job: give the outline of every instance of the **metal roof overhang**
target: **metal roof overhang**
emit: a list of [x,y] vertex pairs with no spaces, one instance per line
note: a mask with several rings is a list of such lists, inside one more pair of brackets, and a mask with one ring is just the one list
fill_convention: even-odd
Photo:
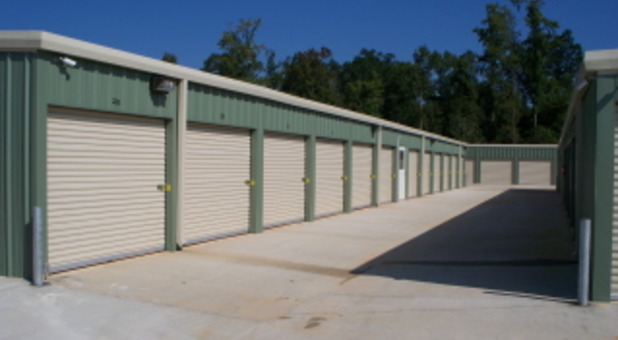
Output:
[[589,81],[600,75],[618,74],[618,48],[611,50],[604,50],[590,51],[586,52],[575,83],[575,87],[572,93],[567,111],[567,117],[563,125],[560,139],[558,144],[561,145],[570,125],[576,117],[575,107],[577,103],[584,95],[589,85]]
[[375,117],[306,99],[287,94],[264,87],[186,67],[91,43],[43,31],[0,31],[0,51],[47,51],[77,58],[82,58],[133,69],[145,72],[161,74],[174,78],[236,92],[327,114],[348,119],[429,138],[451,144],[465,147],[469,145],[463,142]]

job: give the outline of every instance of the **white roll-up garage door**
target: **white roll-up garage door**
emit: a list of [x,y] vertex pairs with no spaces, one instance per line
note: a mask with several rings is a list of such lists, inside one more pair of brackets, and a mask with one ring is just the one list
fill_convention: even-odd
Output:
[[372,179],[371,180],[372,170],[373,146],[360,144],[353,144],[352,161],[352,207],[356,209],[362,208],[371,205],[371,201]]
[[470,159],[466,159],[464,162],[464,186],[469,186],[474,184],[474,176],[475,168],[474,170],[475,161]]
[[380,161],[379,166],[380,171],[379,174],[379,197],[378,202],[383,203],[392,202],[393,168],[393,148],[389,147],[382,147],[379,160]]
[[456,161],[456,156],[450,155],[449,158],[449,179],[450,177],[449,184],[449,190],[451,190],[455,189],[456,185]]
[[[618,118],[614,130],[614,165],[613,169],[614,173],[613,190],[614,188],[613,197],[613,212],[612,221],[613,219],[612,228],[612,235],[611,282],[611,300],[618,300],[618,152],[615,151],[618,150]],[[618,109],[616,113],[618,114]]]
[[165,193],[157,188],[165,182],[165,136],[164,121],[158,120],[108,114],[53,111],[48,115],[47,130],[47,171],[48,249],[50,267],[53,272],[107,261],[163,249],[165,229]]
[[410,151],[409,154],[408,178],[408,197],[417,197],[418,177],[418,161],[419,151]]
[[441,169],[441,158],[442,160],[441,154],[435,154],[433,155],[434,163],[433,180],[432,178],[433,183],[434,193],[437,193],[441,191],[440,184],[440,179],[443,175]]
[[455,166],[455,187],[459,189],[460,188],[461,188],[463,184],[462,185],[463,179],[462,180],[463,175],[463,169],[461,159],[462,158],[458,156],[454,156],[456,157]]
[[423,169],[422,173],[423,179],[423,193],[424,195],[430,193],[431,185],[433,177],[433,173],[431,171],[431,154],[426,152],[423,156]]
[[520,184],[535,185],[551,185],[551,161],[520,161],[519,164],[520,168],[519,169],[520,180],[519,181]]
[[250,202],[249,188],[244,182],[250,178],[250,132],[247,130],[200,124],[189,124],[186,135],[185,170],[184,222],[181,228],[182,238],[185,244],[194,243],[216,238],[242,233],[248,231]]
[[506,185],[511,184],[512,180],[511,174],[512,170],[512,162],[509,160],[481,160],[481,184],[488,185]]
[[305,139],[301,136],[267,133],[264,139],[264,225],[265,228],[301,221],[304,219],[305,185],[303,181],[305,174]]
[[319,217],[338,213],[343,211],[343,182],[341,179],[344,174],[344,147],[342,142],[322,139],[318,139],[316,143],[316,176],[315,180],[316,196],[316,216]]

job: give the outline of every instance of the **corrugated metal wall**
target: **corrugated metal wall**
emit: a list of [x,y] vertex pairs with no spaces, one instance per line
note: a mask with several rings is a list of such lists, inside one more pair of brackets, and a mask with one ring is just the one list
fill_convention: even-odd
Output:
[[35,62],[35,56],[30,53],[12,53],[0,52],[0,232],[0,275],[22,277],[30,275],[29,266],[30,259],[27,255],[29,250],[24,241],[29,235],[31,206],[33,201],[31,182],[32,169],[31,156],[31,147],[34,137],[31,133],[35,122],[34,115],[34,99],[35,77],[32,66]]
[[563,129],[559,147],[558,184],[573,227],[577,233],[579,224],[583,218],[590,218],[592,223],[590,300],[605,301],[618,299],[618,272],[616,264],[617,254],[616,228],[618,196],[616,183],[618,170],[616,164],[618,164],[618,124],[617,120],[618,110],[618,75],[605,75],[590,80],[587,87],[573,98],[572,112]]
[[508,145],[498,146],[484,146],[469,146],[466,153],[466,158],[475,159],[473,158],[484,159],[517,159],[540,160],[553,160],[557,155],[557,146],[512,146]]
[[[0,206],[0,275],[27,276],[30,269],[29,249],[23,249],[29,242],[28,227],[31,205],[35,203],[46,209],[47,182],[45,178],[46,164],[45,130],[48,108],[63,108],[158,118],[163,119],[166,133],[166,181],[174,185],[177,162],[175,153],[178,141],[177,130],[178,90],[166,95],[153,94],[150,90],[151,73],[76,57],[79,67],[67,69],[58,63],[59,55],[49,52],[27,53],[4,53],[0,54],[0,134],[1,146],[0,161],[3,171],[0,178],[0,196],[3,202]],[[217,124],[222,126],[241,127],[256,131],[268,131],[324,138],[333,138],[365,144],[375,144],[378,126],[328,114],[204,85],[188,83],[187,113],[189,122]],[[381,140],[383,145],[389,147],[402,146],[412,149],[420,149],[423,137],[384,127]],[[177,194],[173,190],[166,194],[166,243],[175,239],[175,201]],[[459,147],[449,142],[431,139],[427,149],[446,154],[456,154]],[[364,171],[363,178],[369,184],[371,171]],[[370,198],[370,185],[362,184],[362,189],[367,191]],[[392,190],[392,186],[384,184],[382,188]],[[391,200],[390,195],[381,200]],[[426,173],[427,181],[432,178]],[[36,79],[44,79],[37,84]]]
[[45,53],[39,54],[38,75],[41,79],[45,79],[46,88],[45,98],[41,98],[47,105],[68,107],[106,112],[141,115],[158,118],[174,118],[176,113],[178,90],[166,95],[153,95],[150,89],[150,82],[151,74],[87,60],[78,59],[79,67],[75,68],[68,68],[59,66],[57,60],[58,56]]
[[242,94],[191,83],[189,87],[188,102],[189,109],[188,118],[191,121],[250,128],[261,127],[269,131],[307,135],[314,134],[318,137],[339,139],[367,143],[374,143],[373,126],[334,116],[302,109],[279,103]]

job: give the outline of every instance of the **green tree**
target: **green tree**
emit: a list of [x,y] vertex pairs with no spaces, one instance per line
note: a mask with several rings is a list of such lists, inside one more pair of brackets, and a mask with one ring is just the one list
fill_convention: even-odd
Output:
[[395,118],[384,111],[386,79],[393,65],[394,59],[394,55],[381,53],[374,50],[370,50],[362,49],[359,55],[354,58],[351,62],[347,62],[342,65],[339,75],[344,104],[347,108],[375,116],[382,117],[389,119]]
[[177,64],[178,63],[178,59],[176,55],[168,52],[165,52],[162,58],[162,60],[173,64]]
[[529,30],[528,36],[522,43],[522,55],[523,65],[522,84],[528,108],[528,119],[522,122],[522,127],[526,132],[526,136],[529,142],[548,143],[553,143],[557,141],[559,135],[575,75],[577,71],[582,58],[581,46],[574,42],[571,31],[567,30],[560,32],[558,23],[545,17],[542,12],[543,0],[528,0],[526,6],[526,15],[525,20]]
[[442,125],[442,133],[449,137],[469,142],[482,142],[484,138],[481,128],[482,120],[481,108],[479,104],[479,84],[477,74],[477,56],[469,51],[459,56],[446,52],[440,56],[435,56],[437,78],[435,82],[435,89],[439,107]]
[[515,16],[506,6],[494,4],[486,6],[487,16],[482,22],[482,27],[473,29],[485,49],[480,58],[481,68],[481,74],[485,79],[486,90],[484,95],[488,95],[486,106],[488,116],[485,122],[485,133],[490,141],[506,143],[517,143],[521,139],[518,127],[524,105],[520,91],[521,57],[519,38],[519,32],[515,29],[516,23]]
[[394,121],[411,126],[418,127],[422,125],[421,109],[418,98],[421,96],[419,93],[421,78],[419,70],[417,66],[409,62],[394,62],[389,69],[389,71],[385,77],[385,84],[383,94],[384,98],[383,111],[385,116]]
[[312,49],[302,52],[298,52],[283,63],[283,78],[281,84],[281,90],[285,92],[313,100],[336,105],[340,104],[339,95],[337,89],[337,74],[335,70],[336,66],[332,58],[332,53],[327,47],[322,47],[320,50]]
[[261,24],[261,19],[241,19],[239,23],[232,30],[224,32],[218,44],[223,53],[212,53],[204,62],[203,70],[217,74],[237,79],[255,83],[259,83],[263,81],[262,76],[266,70],[263,60],[268,59],[274,59],[274,52],[270,51],[263,45],[256,43],[256,34]]
[[418,128],[440,134],[444,134],[444,113],[440,106],[441,98],[438,91],[438,83],[443,72],[441,56],[438,52],[432,51],[426,46],[421,46],[414,52],[412,57],[416,71],[415,83],[416,90],[414,91],[416,99],[417,114],[416,115],[419,119]]

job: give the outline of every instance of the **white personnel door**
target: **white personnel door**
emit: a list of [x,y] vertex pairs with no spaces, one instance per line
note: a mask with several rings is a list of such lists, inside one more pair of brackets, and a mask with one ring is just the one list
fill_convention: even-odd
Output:
[[402,200],[406,198],[406,180],[407,176],[406,161],[406,147],[398,147],[397,176],[398,200]]

